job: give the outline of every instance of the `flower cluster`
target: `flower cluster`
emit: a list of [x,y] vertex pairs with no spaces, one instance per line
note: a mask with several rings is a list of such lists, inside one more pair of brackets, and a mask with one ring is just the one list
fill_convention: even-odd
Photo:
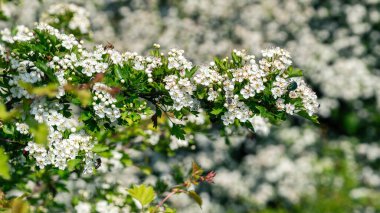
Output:
[[173,108],[178,111],[185,107],[188,107],[194,110],[198,108],[199,102],[195,99],[192,98],[193,93],[196,89],[196,88],[191,82],[188,78],[182,78],[175,75],[168,75],[170,76],[166,76],[164,80],[165,84],[165,89],[167,89],[174,103],[173,104]]
[[[210,101],[215,101],[219,94],[218,92],[221,92],[221,88],[217,89],[220,91],[216,91],[212,88],[214,84],[220,84],[223,80],[223,78],[218,72],[213,69],[213,67],[201,66],[198,71],[194,74],[193,79],[195,84],[204,86],[208,88],[207,100]],[[213,62],[209,65],[211,65],[215,66],[215,62]]]
[[61,45],[68,50],[70,50],[76,47],[80,46],[80,44],[73,34],[68,35],[64,33],[62,33],[57,29],[45,23],[37,23],[36,25],[36,29],[42,31],[46,32],[53,36],[54,36],[59,40],[61,41]]
[[119,108],[116,107],[115,102],[116,104],[116,99],[110,94],[111,88],[101,83],[96,83],[93,87],[92,89],[94,93],[93,102],[93,108],[95,112],[96,115],[100,118],[108,118],[111,122],[115,122],[120,116],[120,112]]
[[[14,98],[19,98],[23,97],[28,98],[30,99],[34,97],[33,95],[28,93],[20,84],[21,83],[28,83],[33,84],[41,81],[44,76],[44,74],[41,70],[36,67],[32,61],[24,61],[18,62],[17,60],[13,60],[13,66],[18,68],[17,69],[17,75],[13,75],[11,80],[9,80],[8,84],[13,87],[10,88],[11,96]],[[8,97],[9,101],[11,97]]]
[[285,111],[289,114],[293,114],[299,112],[296,109],[297,99],[301,99],[304,107],[307,113],[311,116],[318,111],[319,105],[317,99],[316,93],[309,88],[303,79],[296,77],[285,79],[286,78],[277,77],[275,82],[273,83],[273,87],[271,91],[273,96],[276,100],[277,109],[281,111]]
[[36,100],[31,104],[30,114],[34,116],[35,120],[48,126],[48,146],[46,147],[40,144],[30,141],[25,149],[36,161],[38,166],[42,168],[50,164],[61,169],[66,169],[68,160],[74,159],[84,152],[87,157],[91,157],[91,150],[93,147],[94,141],[91,136],[87,135],[84,131],[78,131],[79,124],[74,117],[66,117],[60,113],[64,106],[58,102],[46,103],[46,100]]
[[90,77],[97,73],[105,73],[108,67],[108,63],[103,62],[103,54],[105,54],[104,49],[101,45],[96,47],[95,51],[87,52],[89,51],[82,51],[82,56],[75,65],[75,67],[80,68],[82,68],[81,72],[87,76]]
[[[90,25],[89,14],[85,8],[78,6],[75,4],[58,3],[60,4],[55,4],[49,7],[47,11],[41,15],[41,21],[48,24],[59,28],[62,25],[67,24],[68,29],[73,30],[71,31],[78,30],[82,34],[88,34],[90,30]],[[67,21],[69,23],[64,23]]]
[[183,56],[184,52],[183,50],[171,49],[168,54],[168,68],[171,69],[182,70],[180,71],[185,72],[186,69],[189,70],[193,67],[192,63],[189,61]]
[[14,34],[7,28],[3,29],[0,33],[1,35],[1,39],[6,42],[11,43],[18,42],[22,42],[31,40],[33,37],[33,32],[30,31],[29,28],[28,28],[23,25],[18,25],[15,30],[15,34]]
[[25,123],[16,123],[16,130],[22,134],[26,135],[29,134],[29,126]]

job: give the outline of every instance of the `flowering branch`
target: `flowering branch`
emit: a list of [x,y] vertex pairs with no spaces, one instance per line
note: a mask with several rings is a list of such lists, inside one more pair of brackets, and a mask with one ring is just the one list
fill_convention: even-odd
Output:
[[[278,123],[286,119],[286,115],[296,114],[317,122],[315,114],[318,107],[315,94],[306,84],[302,78],[302,71],[293,68],[291,58],[288,52],[279,48],[263,50],[261,59],[257,62],[255,56],[247,54],[245,50],[234,50],[230,58],[216,59],[207,66],[196,66],[186,59],[182,50],[172,49],[166,54],[160,52],[159,45],[155,45],[150,56],[142,56],[132,52],[119,53],[110,45],[97,47],[93,50],[84,49],[81,42],[73,36],[62,33],[53,27],[39,22],[33,30],[19,25],[13,32],[7,29],[1,30],[0,65],[4,71],[3,84],[7,87],[4,94],[0,95],[9,108],[21,107],[21,114],[12,119],[22,127],[16,129],[30,154],[40,168],[44,168],[49,165],[62,169],[67,168],[69,160],[85,158],[84,172],[93,172],[97,152],[102,152],[108,149],[105,144],[97,144],[97,141],[106,141],[97,133],[119,134],[121,127],[130,126],[140,123],[143,117],[153,121],[153,126],[157,127],[158,121],[163,112],[170,121],[170,134],[180,140],[185,140],[186,131],[180,120],[189,115],[196,116],[203,111],[214,123],[229,126],[243,126],[259,134],[268,134],[270,123]],[[212,173],[205,180],[212,179]]]

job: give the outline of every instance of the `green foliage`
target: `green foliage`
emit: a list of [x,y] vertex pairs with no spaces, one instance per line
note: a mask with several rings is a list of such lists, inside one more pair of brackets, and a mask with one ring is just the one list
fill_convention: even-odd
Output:
[[4,149],[0,147],[0,177],[4,178],[5,179],[10,179],[10,170],[8,162],[9,158],[7,154],[5,153]]
[[7,121],[13,117],[17,115],[17,110],[15,109],[10,110],[12,111],[7,111],[6,107],[1,101],[0,103],[0,121]]
[[46,124],[38,124],[35,126],[31,127],[31,129],[30,129],[34,138],[34,140],[37,144],[48,145],[48,141],[47,139],[49,132],[48,128]]
[[134,186],[128,190],[129,194],[135,199],[139,201],[142,206],[144,207],[148,205],[153,201],[156,196],[153,187],[142,185],[138,185],[140,186]]
[[202,200],[201,198],[195,191],[191,190],[192,191],[188,191],[187,193],[201,208],[202,204]]
[[71,159],[73,160],[69,160],[68,163],[68,170],[70,171],[74,171],[80,164],[82,160],[80,159]]
[[175,136],[179,139],[184,140],[185,138],[185,134],[187,133],[183,130],[183,126],[182,125],[174,124],[173,125],[170,131],[171,135]]
[[299,77],[303,76],[303,74],[302,70],[293,68],[294,67],[289,67],[287,71],[288,76],[291,77]]
[[109,150],[109,146],[107,146],[103,144],[96,144],[92,149],[93,152],[97,153],[104,152],[108,150]]

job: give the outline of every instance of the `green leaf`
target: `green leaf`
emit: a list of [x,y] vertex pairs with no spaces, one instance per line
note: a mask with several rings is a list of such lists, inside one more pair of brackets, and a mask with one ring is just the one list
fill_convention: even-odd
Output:
[[218,115],[223,112],[224,108],[213,108],[211,112],[210,113],[214,115]]
[[5,152],[3,148],[0,148],[0,177],[1,177],[8,180],[10,179],[9,168],[10,170],[8,162],[9,157],[8,156]]
[[68,169],[70,172],[75,170],[76,166],[79,165],[80,161],[81,162],[83,161],[80,159],[72,159],[68,161]]
[[185,73],[187,74],[185,76],[189,78],[191,78],[198,69],[197,65],[196,67],[195,65],[192,69]]
[[176,210],[168,207],[169,206],[165,206],[165,213],[176,213]]
[[82,106],[85,107],[89,105],[92,99],[92,95],[90,91],[88,90],[79,90],[75,92],[75,94],[80,100]]
[[51,98],[55,97],[57,95],[58,91],[58,85],[56,84],[49,84],[42,86],[37,87],[32,85],[32,84],[21,81],[18,82],[21,87],[28,91],[28,93],[33,94],[39,96],[47,96]]
[[289,78],[292,77],[299,77],[303,76],[303,74],[302,70],[298,69],[294,69],[293,67],[289,67],[288,70],[288,74]]
[[49,131],[49,130],[46,124],[38,124],[37,126],[33,127],[30,129],[32,133],[35,143],[44,145],[46,146],[48,141],[47,139]]
[[200,208],[202,205],[202,199],[196,192],[192,190],[193,191],[188,191],[187,193],[195,202],[196,200],[196,202],[199,206]]
[[236,64],[240,64],[241,60],[241,57],[237,56],[233,51],[232,56],[233,62]]
[[173,126],[170,130],[171,135],[173,135],[177,137],[179,139],[184,140],[185,138],[185,134],[187,133],[183,130],[183,126],[181,125],[173,124]]
[[58,85],[56,84],[49,84],[44,86],[38,87],[34,87],[31,92],[31,93],[36,95],[39,96],[45,96],[45,95],[51,98],[55,97],[57,95],[58,91]]
[[14,126],[7,124],[5,124],[2,129],[4,130],[2,131],[6,134],[10,135],[14,134],[15,129]]
[[109,147],[103,144],[96,144],[92,149],[92,151],[96,153],[104,152],[110,149],[109,148]]
[[35,66],[39,68],[42,71],[49,77],[49,80],[54,81],[52,82],[58,83],[58,81],[56,75],[55,76],[54,71],[47,66],[45,61],[40,61],[40,60],[35,62]]
[[5,121],[15,116],[17,112],[15,109],[14,111],[14,109],[8,112],[5,105],[2,103],[0,103],[0,120]]
[[93,115],[92,114],[90,111],[82,111],[80,115],[80,120],[85,121],[89,120]]
[[198,178],[202,175],[203,171],[199,165],[195,162],[193,160],[192,165],[192,177],[196,179],[200,179]]
[[311,121],[316,124],[319,124],[318,117],[317,115],[310,116],[307,112],[303,110],[303,111],[298,112],[297,114]]
[[156,195],[154,191],[153,187],[149,186],[148,187],[143,184],[143,185],[136,186],[136,185],[132,187],[132,188],[128,190],[129,194],[135,199],[139,201],[142,206],[145,206],[151,203],[154,199]]
[[11,204],[11,212],[14,213],[28,213],[29,211],[29,205],[27,201],[25,201],[21,198],[17,198],[13,200]]

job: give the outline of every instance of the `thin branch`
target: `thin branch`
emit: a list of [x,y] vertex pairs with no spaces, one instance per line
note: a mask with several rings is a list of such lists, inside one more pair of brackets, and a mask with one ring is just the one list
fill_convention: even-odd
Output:
[[9,139],[1,138],[0,141],[11,143],[15,143],[19,144],[24,145],[24,144],[18,141],[11,140]]
[[161,207],[170,197],[177,193],[184,192],[186,191],[178,189],[173,189],[172,192],[169,193],[157,206],[157,208]]

